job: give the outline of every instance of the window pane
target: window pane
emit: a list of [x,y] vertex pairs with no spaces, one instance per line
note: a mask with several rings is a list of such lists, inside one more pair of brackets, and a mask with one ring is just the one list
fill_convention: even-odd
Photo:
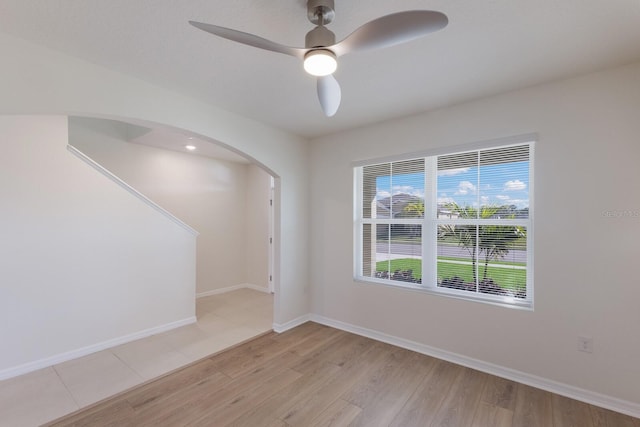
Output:
[[379,204],[380,194],[391,194],[391,187],[390,180],[384,181],[378,178],[389,177],[391,173],[391,163],[382,164],[363,167],[362,184],[363,185],[362,192],[363,196],[362,200],[363,206],[362,205],[363,218],[389,218],[388,207]]
[[421,283],[422,257],[422,229],[421,225],[407,224],[381,225],[377,224],[377,230],[376,252],[375,257],[375,277],[399,281],[415,283]]
[[424,217],[424,158],[363,167],[363,195],[362,204],[363,218],[376,218],[380,219],[397,218],[419,218]]
[[477,292],[477,258],[478,251],[476,242],[477,240],[477,226],[473,225],[465,225],[446,224],[438,226],[437,251],[437,286],[439,287],[470,291]]
[[424,187],[425,174],[424,169],[424,159],[417,159],[392,163],[391,190],[391,212],[392,218],[423,218],[425,209],[424,200],[424,196],[425,192]]
[[526,228],[518,226],[495,225],[479,226],[473,225],[445,224],[438,227],[437,265],[438,287],[498,295],[526,298],[526,272],[527,268],[526,239]]
[[480,156],[479,187],[479,202],[481,206],[493,208],[492,217],[498,219],[521,218],[528,218],[529,202],[529,146],[514,146],[497,149],[481,151]]
[[438,218],[442,219],[459,217],[489,219],[528,218],[529,202],[529,145],[522,145],[448,155],[438,157],[438,181],[437,185],[438,211]]
[[362,251],[361,255],[362,269],[362,277],[375,277],[375,251],[376,243],[371,224],[363,224],[362,229]]
[[387,224],[375,224],[371,226],[375,233],[375,244],[372,248],[372,269],[374,277],[387,279],[391,277],[389,276],[391,256],[390,253],[391,249],[390,244],[391,238],[390,233],[391,227]]
[[518,226],[494,225],[478,226],[479,238],[479,270],[478,278],[479,292],[489,294],[511,296],[519,298],[526,298],[527,247],[526,242],[526,228]]
[[[477,208],[478,192],[478,171],[477,152],[445,156],[439,156],[438,161],[437,184],[437,193],[438,219],[444,219],[449,218],[454,219],[460,217],[461,213],[458,208]],[[478,212],[474,211],[461,212],[463,216],[476,218]]]

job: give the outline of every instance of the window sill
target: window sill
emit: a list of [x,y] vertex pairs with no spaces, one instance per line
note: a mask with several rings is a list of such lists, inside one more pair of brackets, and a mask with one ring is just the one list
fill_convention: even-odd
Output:
[[443,297],[453,298],[466,301],[493,305],[513,309],[529,311],[533,311],[533,302],[529,300],[521,300],[513,297],[497,296],[486,294],[475,294],[471,295],[467,292],[447,289],[428,287],[411,283],[395,282],[391,282],[386,280],[366,277],[354,277],[354,282],[366,284],[381,285],[386,287],[397,288]]

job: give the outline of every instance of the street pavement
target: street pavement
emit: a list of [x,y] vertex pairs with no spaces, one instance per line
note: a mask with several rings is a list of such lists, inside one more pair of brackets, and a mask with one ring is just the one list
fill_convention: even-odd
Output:
[[[376,248],[376,260],[381,261],[390,259],[411,258],[422,258],[422,248],[420,244],[400,243],[377,243]],[[470,254],[464,247],[449,245],[438,245],[437,255],[440,257],[465,258],[470,258]],[[526,263],[527,259],[527,255],[525,250],[511,249],[504,258],[500,258],[499,261],[504,261],[522,263]]]

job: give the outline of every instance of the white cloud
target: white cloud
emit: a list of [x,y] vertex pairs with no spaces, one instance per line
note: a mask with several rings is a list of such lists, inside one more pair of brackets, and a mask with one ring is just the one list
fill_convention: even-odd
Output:
[[418,197],[424,198],[424,190],[422,189],[416,189],[415,187],[411,186],[394,186],[392,190],[393,194],[407,194]]
[[518,191],[526,189],[526,184],[523,182],[519,180],[509,180],[511,181],[507,181],[504,185],[504,191]]
[[453,198],[447,197],[438,197],[437,200],[437,204],[440,205],[444,205],[448,204],[455,203],[455,201]]
[[496,195],[495,198],[499,200],[503,205],[513,205],[520,209],[527,207],[528,207],[529,203],[529,199],[514,199],[506,195]]
[[458,195],[476,194],[476,186],[472,183],[468,181],[461,181],[458,186],[458,189],[455,194]]
[[452,176],[467,172],[468,172],[470,168],[456,168],[454,169],[447,169],[439,171],[438,172],[438,176]]
[[376,197],[378,199],[383,199],[391,196],[391,193],[387,191],[382,190],[377,192]]

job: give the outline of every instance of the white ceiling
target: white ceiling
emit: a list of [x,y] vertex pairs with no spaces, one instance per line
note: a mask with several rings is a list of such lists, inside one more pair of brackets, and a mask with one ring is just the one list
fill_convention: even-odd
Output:
[[[161,127],[154,127],[141,135],[128,139],[128,142],[190,154],[202,156],[239,163],[250,164],[249,160],[241,155],[223,147],[213,141],[206,141],[191,135],[179,132],[173,129]],[[197,148],[192,151],[186,149],[187,144]]]
[[313,27],[306,19],[306,0],[0,0],[0,31],[14,35],[196,97],[226,109],[288,131],[310,138],[535,84],[640,60],[640,0],[353,0],[336,0],[336,18],[329,27],[340,40],[364,23],[383,15],[403,10],[424,9],[441,11],[449,17],[449,27],[416,41],[371,53],[354,54],[341,57],[336,77],[342,86],[342,104],[336,116],[327,119],[321,111],[316,98],[314,79],[306,74],[297,59],[220,39],[191,27],[186,21],[196,20],[249,32],[277,42],[293,46],[303,46],[305,33]]

